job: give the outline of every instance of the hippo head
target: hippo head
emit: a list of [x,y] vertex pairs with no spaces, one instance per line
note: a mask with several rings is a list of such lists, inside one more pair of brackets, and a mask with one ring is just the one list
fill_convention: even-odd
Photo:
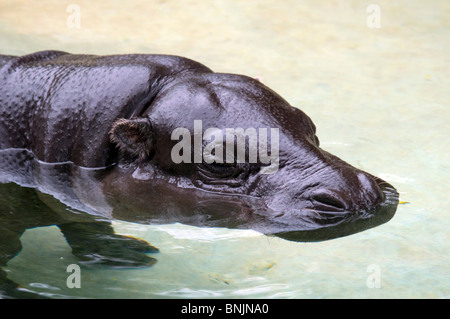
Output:
[[291,106],[277,94],[256,80],[244,76],[211,73],[181,77],[164,86],[141,116],[128,119],[117,119],[110,132],[111,140],[119,147],[119,171],[109,176],[109,190],[104,191],[112,197],[121,196],[117,210],[128,215],[141,216],[141,220],[173,220],[195,224],[252,229],[294,241],[314,241],[334,238],[358,232],[386,222],[394,215],[398,202],[398,194],[392,186],[378,178],[358,169],[320,148],[315,126],[309,117],[299,109]]

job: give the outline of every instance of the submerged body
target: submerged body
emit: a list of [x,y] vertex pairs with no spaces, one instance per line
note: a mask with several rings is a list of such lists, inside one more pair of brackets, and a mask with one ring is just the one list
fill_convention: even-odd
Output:
[[[252,229],[292,240],[311,241],[335,238],[367,229],[388,221],[395,212],[398,201],[397,193],[391,185],[348,164],[320,148],[314,125],[310,118],[258,81],[241,75],[215,73],[201,64],[182,57],[159,55],[125,55],[109,56],[75,55],[57,51],[45,51],[21,57],[0,56],[0,183],[13,182],[38,189],[65,204],[86,213],[81,220],[74,221],[66,212],[56,219],[49,218],[47,222],[58,224],[70,242],[76,244],[87,224],[107,223],[108,217],[143,223],[181,222],[194,225]],[[234,152],[228,152],[230,145],[218,137],[230,128],[243,129],[244,136],[235,136],[245,142],[239,159],[239,145]],[[249,131],[261,134],[266,129],[270,134],[252,145]],[[17,240],[24,229],[31,226],[24,223],[23,227],[2,240]],[[57,211],[59,206],[46,197],[47,206]],[[272,162],[263,161],[262,143]],[[46,218],[36,218],[36,223],[46,224]],[[85,233],[91,236],[95,227],[89,227]],[[3,213],[0,217],[7,225],[8,219]],[[201,123],[200,137],[195,133]],[[99,232],[112,230],[102,226]],[[267,173],[267,166],[277,168]],[[257,160],[248,161],[252,153]],[[12,256],[0,261],[4,265]],[[218,160],[223,154],[225,161]]]

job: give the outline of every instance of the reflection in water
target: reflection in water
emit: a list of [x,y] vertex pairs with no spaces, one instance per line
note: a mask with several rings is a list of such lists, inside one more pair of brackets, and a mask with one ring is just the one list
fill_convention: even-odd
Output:
[[[95,198],[95,209],[89,205],[82,203],[76,194],[77,188],[70,177],[73,167],[72,163],[48,164],[34,160],[33,156],[26,150],[2,150],[0,158],[1,175],[0,192],[0,266],[6,266],[9,260],[19,253],[21,249],[20,237],[26,229],[43,226],[57,225],[60,229],[72,249],[72,253],[87,265],[98,264],[105,264],[117,267],[143,267],[152,265],[156,260],[144,253],[155,253],[159,250],[142,240],[115,234],[108,218],[102,215],[108,207],[105,203],[99,203],[102,197],[95,197],[96,184],[90,184],[95,178],[85,178],[85,194],[91,194],[90,198]],[[17,284],[8,279],[4,271],[0,269],[0,294],[12,297],[38,297],[29,292],[19,289]],[[102,170],[81,170],[80,176],[93,176]]]

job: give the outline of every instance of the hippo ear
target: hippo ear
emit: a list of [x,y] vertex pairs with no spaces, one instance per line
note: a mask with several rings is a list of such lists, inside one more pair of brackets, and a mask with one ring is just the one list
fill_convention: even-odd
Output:
[[148,158],[153,148],[154,140],[154,134],[151,122],[148,118],[136,118],[132,119],[119,119],[115,121],[109,133],[111,142],[116,144],[120,149],[132,156],[137,156],[141,160]]

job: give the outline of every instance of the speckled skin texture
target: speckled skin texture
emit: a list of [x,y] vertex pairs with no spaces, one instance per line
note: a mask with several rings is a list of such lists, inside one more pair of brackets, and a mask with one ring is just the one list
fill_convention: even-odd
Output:
[[114,148],[109,141],[108,133],[109,127],[116,118],[124,117],[140,116],[169,76],[192,70],[200,70],[207,72],[207,68],[190,60],[164,56],[128,55],[111,57],[107,56],[73,55],[56,51],[45,51],[18,58],[4,57],[0,59],[0,63],[4,64],[0,74],[0,117],[2,121],[0,125],[0,148],[28,148],[41,160],[47,162],[59,162],[72,161],[77,165],[90,167],[103,166],[110,163]]

